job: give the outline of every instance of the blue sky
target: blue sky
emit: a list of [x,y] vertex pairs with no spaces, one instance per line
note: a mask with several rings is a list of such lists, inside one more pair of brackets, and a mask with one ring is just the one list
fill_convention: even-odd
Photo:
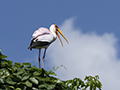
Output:
[[12,0],[12,1],[7,0],[5,1],[1,0],[0,3],[0,28],[1,32],[0,37],[1,43],[1,47],[4,51],[10,58],[10,59],[18,61],[22,59],[17,57],[19,56],[25,58],[31,56],[32,54],[33,53],[29,53],[26,47],[29,46],[31,36],[34,31],[38,28],[42,26],[44,26],[48,28],[52,23],[56,23],[57,25],[61,25],[62,22],[67,19],[72,17],[76,17],[75,23],[75,27],[78,28],[82,28],[82,32],[84,32],[84,33],[93,31],[97,33],[98,34],[102,34],[105,32],[112,33],[116,34],[114,35],[119,38],[120,34],[119,32],[120,28],[119,24],[120,22],[120,13],[119,11],[120,7],[119,5],[120,1],[115,1],[113,2],[112,0],[106,1],[108,0],[104,1],[86,0],[88,1],[78,0],[73,2],[72,0],[67,0],[63,2],[61,1],[57,1],[53,0],[49,1],[45,1],[37,0],[33,2],[32,0],[26,1],[16,1]]
[[[24,0],[19,1],[11,0],[1,0],[0,3],[0,48],[2,49],[2,53],[3,53],[8,56],[11,61],[15,62],[19,62],[30,61],[31,62],[36,60],[37,61],[32,64],[38,64],[37,62],[38,50],[34,50],[30,51],[27,48],[29,45],[33,32],[42,26],[49,28],[50,25],[54,23],[58,25],[69,41],[71,43],[72,43],[72,39],[78,39],[73,34],[73,38],[69,37],[69,33],[72,37],[71,33],[75,32],[80,33],[78,36],[79,38],[80,39],[76,42],[81,42],[82,40],[79,36],[81,35],[91,38],[88,42],[90,41],[92,42],[92,38],[97,37],[95,38],[101,38],[91,44],[90,42],[88,45],[95,45],[99,40],[103,40],[102,38],[107,37],[107,39],[105,38],[106,42],[110,41],[110,43],[104,45],[112,45],[116,47],[109,46],[115,49],[115,59],[116,57],[119,62],[120,52],[120,22],[120,11],[119,13],[120,7],[120,1],[118,0],[88,0],[74,0],[76,1],[70,0],[61,1],[52,0],[48,1],[38,0],[32,1],[34,0],[30,0],[22,1]],[[48,65],[45,69],[49,70],[49,66],[51,69],[54,65],[58,65],[59,64],[54,64],[50,67],[49,65],[50,61],[47,62],[51,54],[51,49],[48,49],[48,50],[45,63]],[[71,29],[69,28],[70,26],[72,29],[70,33],[68,30],[64,29],[65,27],[63,24],[67,26],[69,26],[65,28]],[[57,40],[53,45],[53,46],[61,43]],[[68,47],[66,43],[64,49]],[[70,45],[74,45],[70,47],[74,47],[75,43]],[[50,48],[54,49],[51,44]],[[61,50],[61,46],[59,45],[59,46]],[[74,18],[74,20],[72,19],[70,18]],[[88,47],[88,49],[86,51],[90,49]],[[54,51],[53,49],[52,54]],[[55,51],[57,51],[56,48]]]

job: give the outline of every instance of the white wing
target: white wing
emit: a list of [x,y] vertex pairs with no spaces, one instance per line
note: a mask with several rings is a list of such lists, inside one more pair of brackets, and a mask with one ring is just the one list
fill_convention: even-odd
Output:
[[40,27],[42,28],[40,28],[34,32],[32,36],[33,36],[34,40],[35,43],[36,39],[38,41],[43,41],[44,43],[44,41],[48,42],[52,42],[53,40],[53,34],[46,28]]

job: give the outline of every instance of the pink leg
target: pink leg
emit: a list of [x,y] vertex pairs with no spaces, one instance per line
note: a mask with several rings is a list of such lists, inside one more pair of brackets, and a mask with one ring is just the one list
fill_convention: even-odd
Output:
[[45,59],[46,49],[44,50],[43,61],[43,67],[41,68],[44,68],[44,63]]

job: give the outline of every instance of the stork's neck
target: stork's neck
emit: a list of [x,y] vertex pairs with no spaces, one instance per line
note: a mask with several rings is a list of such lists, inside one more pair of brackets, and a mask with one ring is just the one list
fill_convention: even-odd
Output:
[[56,29],[55,24],[52,24],[50,27],[50,31],[53,35],[53,41],[55,41],[57,37],[56,33]]
[[53,41],[55,41],[57,37],[56,33],[52,30],[50,30],[53,35]]

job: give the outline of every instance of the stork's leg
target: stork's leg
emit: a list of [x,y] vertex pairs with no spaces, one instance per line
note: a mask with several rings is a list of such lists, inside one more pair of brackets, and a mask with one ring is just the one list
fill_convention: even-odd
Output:
[[39,64],[39,69],[40,67],[40,63],[41,59],[40,61],[40,55],[41,49],[39,49],[39,54],[38,58]]
[[45,47],[43,58],[43,67],[41,68],[44,68],[44,63],[45,59],[46,49]]

